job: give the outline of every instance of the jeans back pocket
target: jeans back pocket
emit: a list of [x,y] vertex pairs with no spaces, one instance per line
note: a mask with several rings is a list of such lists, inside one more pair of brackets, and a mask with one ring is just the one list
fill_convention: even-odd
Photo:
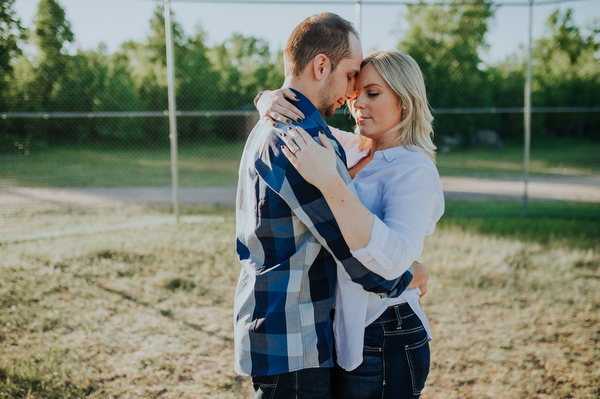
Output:
[[410,371],[413,390],[413,395],[420,395],[427,379],[430,367],[430,351],[428,338],[426,335],[425,338],[417,343],[405,346],[405,351]]

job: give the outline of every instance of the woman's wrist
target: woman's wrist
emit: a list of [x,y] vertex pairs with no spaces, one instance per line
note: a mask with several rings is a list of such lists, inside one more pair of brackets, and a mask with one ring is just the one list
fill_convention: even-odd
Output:
[[342,190],[346,185],[339,173],[335,169],[330,173],[325,173],[321,175],[321,177],[315,186],[320,190],[324,197],[328,197],[333,198],[338,196]]

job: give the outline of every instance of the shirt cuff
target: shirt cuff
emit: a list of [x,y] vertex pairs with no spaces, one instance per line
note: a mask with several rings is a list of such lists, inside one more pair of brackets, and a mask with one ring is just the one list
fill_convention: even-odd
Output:
[[371,232],[371,239],[366,247],[356,250],[351,250],[351,254],[364,265],[373,271],[369,266],[373,266],[373,261],[378,266],[385,270],[390,270],[392,267],[392,262],[384,252],[382,246],[385,247],[388,241],[390,232],[388,227],[379,218],[374,216],[372,229]]

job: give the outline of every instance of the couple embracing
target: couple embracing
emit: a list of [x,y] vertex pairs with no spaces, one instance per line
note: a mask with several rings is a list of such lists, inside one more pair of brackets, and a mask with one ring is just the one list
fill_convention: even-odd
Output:
[[[236,250],[242,266],[234,301],[235,349],[235,369],[239,374],[252,377],[255,398],[419,398],[429,371],[429,325],[418,299],[426,292],[427,268],[415,261],[422,252],[424,237],[432,233],[445,205],[436,166],[431,121],[422,74],[414,59],[401,52],[377,52],[364,58],[357,33],[349,22],[334,14],[326,13],[309,17],[294,29],[285,48],[285,81],[282,89],[258,94],[255,104],[263,116],[249,136],[241,159],[236,205]],[[323,120],[348,101],[357,125],[356,134],[333,129]]]

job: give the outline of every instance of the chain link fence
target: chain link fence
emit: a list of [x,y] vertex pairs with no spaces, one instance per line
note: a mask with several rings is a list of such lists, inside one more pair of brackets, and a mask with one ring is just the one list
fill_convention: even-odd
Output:
[[[156,10],[147,22],[146,39],[125,41],[118,50],[110,51],[103,44],[94,49],[72,49],[74,35],[68,13],[54,0],[39,0],[36,20],[24,35],[10,1],[3,0],[14,22],[6,24],[2,40],[16,39],[0,80],[0,219],[3,225],[1,241],[21,240],[51,229],[51,223],[39,215],[138,205],[158,204],[166,209],[173,206],[165,24],[163,2],[153,2]],[[438,164],[448,203],[448,214],[466,214],[471,211],[518,213],[524,209],[524,97],[527,66],[527,48],[517,46],[495,61],[484,58],[495,49],[486,41],[489,30],[522,30],[521,43],[527,44],[527,26],[513,27],[515,14],[528,13],[528,1],[502,3],[450,1],[432,4],[366,1],[306,2],[301,13],[293,12],[297,22],[325,8],[350,20],[358,18],[363,41],[376,42],[369,31],[381,28],[378,18],[366,18],[369,14],[398,16],[384,31],[395,32],[394,47],[411,54],[422,68],[434,117],[435,141],[438,147]],[[283,81],[282,49],[272,47],[264,37],[237,33],[233,25],[230,37],[220,42],[209,42],[207,33],[185,31],[177,18],[192,11],[205,19],[220,18],[226,26],[229,16],[246,11],[238,2],[222,2],[228,13],[207,13],[207,1],[187,2],[172,1],[178,153],[179,200],[184,207],[202,204],[233,206],[238,166],[245,138],[258,118],[251,101],[259,90],[280,87]],[[568,3],[555,1],[534,3],[534,22],[538,7],[557,11],[544,14],[546,30],[532,41],[531,161],[528,173],[527,211],[543,211],[549,200],[571,203],[600,204],[600,25],[592,20],[585,26],[576,23]],[[332,126],[353,131],[353,121],[346,110],[327,120]],[[273,1],[271,19],[286,19],[288,3]],[[287,38],[295,23],[279,34]],[[243,6],[263,7],[265,2]]]

